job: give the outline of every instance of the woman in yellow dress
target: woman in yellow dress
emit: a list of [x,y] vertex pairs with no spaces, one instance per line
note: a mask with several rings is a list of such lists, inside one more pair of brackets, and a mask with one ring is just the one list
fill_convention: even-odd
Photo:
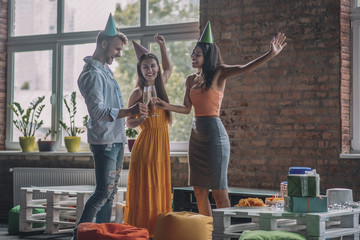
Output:
[[[132,117],[128,117],[126,124],[128,128],[134,128],[140,126],[141,131],[132,149],[128,181],[125,214],[125,222],[131,225],[148,229],[151,238],[154,232],[156,217],[160,214],[172,211],[171,200],[171,180],[170,157],[168,125],[171,121],[171,113],[166,110],[153,108],[148,118],[142,116]],[[169,102],[164,86],[171,74],[171,65],[166,50],[164,37],[159,35],[155,35],[155,41],[159,44],[161,53],[163,71],[161,74],[158,58],[147,49],[133,41],[134,48],[138,59],[137,67],[138,79],[136,87],[131,93],[128,104],[130,106],[138,102],[143,102],[144,88],[151,86],[155,86],[158,97],[164,101]]]

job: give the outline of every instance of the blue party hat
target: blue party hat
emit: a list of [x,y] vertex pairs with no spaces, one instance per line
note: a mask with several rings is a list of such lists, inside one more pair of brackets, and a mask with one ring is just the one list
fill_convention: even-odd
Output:
[[109,36],[115,36],[117,35],[117,31],[114,20],[111,13],[110,14],[104,31],[104,35]]

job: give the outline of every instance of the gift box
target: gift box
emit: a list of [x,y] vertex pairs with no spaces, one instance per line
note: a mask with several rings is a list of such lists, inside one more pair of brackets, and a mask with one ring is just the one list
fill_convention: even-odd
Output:
[[287,195],[293,197],[316,197],[320,195],[320,178],[318,174],[310,175],[304,174],[300,174],[302,175],[288,175],[287,178],[288,182],[287,191]]
[[285,201],[284,207],[286,211],[291,212],[301,213],[316,212],[327,212],[328,210],[327,197],[325,196],[313,197],[291,197],[287,196],[289,197],[285,197]]

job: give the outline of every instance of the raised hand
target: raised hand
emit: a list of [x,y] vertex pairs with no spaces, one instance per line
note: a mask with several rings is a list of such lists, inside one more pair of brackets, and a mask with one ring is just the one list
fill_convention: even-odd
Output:
[[160,45],[165,45],[165,38],[161,35],[157,34],[154,36],[154,40]]
[[286,41],[285,43],[286,37],[284,33],[280,33],[280,31],[276,37],[274,36],[270,44],[270,52],[275,56],[282,51],[282,49],[287,45]]

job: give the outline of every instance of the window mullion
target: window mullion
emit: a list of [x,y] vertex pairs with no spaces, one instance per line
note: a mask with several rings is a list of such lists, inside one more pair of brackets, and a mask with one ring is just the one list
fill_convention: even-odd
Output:
[[58,131],[59,127],[59,123],[58,125],[59,120],[62,116],[62,107],[63,79],[63,45],[61,44],[57,44],[56,48],[55,57],[55,64],[54,64],[56,67],[55,72],[55,76],[53,77],[52,98],[52,129],[59,132],[56,134],[57,148],[58,150],[61,146],[61,137],[61,132]]
[[64,33],[64,0],[58,0],[57,5],[57,13],[58,15],[57,20],[57,34],[61,34]]
[[148,0],[141,0],[140,5],[140,27],[143,28],[148,25]]

